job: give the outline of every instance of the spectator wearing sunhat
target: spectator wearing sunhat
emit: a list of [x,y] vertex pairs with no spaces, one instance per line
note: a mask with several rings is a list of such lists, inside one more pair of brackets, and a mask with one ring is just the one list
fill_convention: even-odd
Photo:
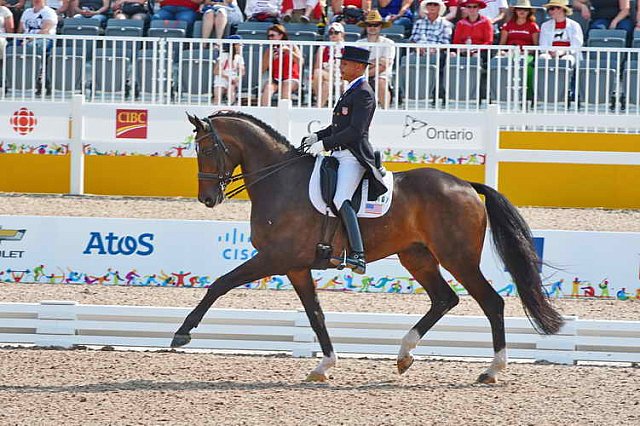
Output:
[[[446,11],[446,6],[443,0],[423,0],[420,4],[419,13],[419,17],[414,24],[410,38],[410,41],[419,44],[450,44],[451,42],[453,27],[451,23],[443,17]],[[435,53],[436,49],[431,47],[430,53]]]
[[581,26],[575,21],[566,17],[572,15],[572,10],[567,0],[550,0],[549,3],[543,5],[551,19],[543,23],[541,27],[539,43],[540,47],[550,48],[548,51],[540,55],[541,58],[561,58],[574,64],[579,53],[577,49],[582,47],[584,38]]
[[[484,16],[480,15],[479,10],[485,8],[486,4],[484,0],[468,0],[458,5],[466,9],[467,16],[461,19],[456,23],[453,40],[453,44],[484,45],[492,45],[494,40],[494,33],[492,24],[490,20]],[[465,50],[460,52],[462,54],[468,54],[472,56],[476,56],[478,52],[475,50]],[[451,55],[454,56],[458,53],[452,50]]]
[[369,12],[364,20],[357,25],[366,28],[366,36],[357,41],[357,43],[375,43],[375,46],[365,46],[370,52],[370,61],[371,65],[368,69],[368,74],[369,84],[373,87],[376,92],[379,104],[382,108],[386,108],[390,105],[391,97],[390,85],[392,71],[395,59],[395,45],[394,41],[380,34],[382,28],[387,28],[391,26],[391,22],[383,20],[378,10],[374,9]]
[[502,26],[500,34],[500,45],[527,46],[534,46],[539,44],[539,37],[540,29],[536,21],[535,10],[536,8],[531,5],[530,0],[516,0],[515,4],[511,6],[510,11],[511,11],[509,20]]
[[339,59],[344,45],[344,40],[345,30],[343,24],[338,22],[333,22],[328,29],[328,34],[330,45],[320,46],[316,53],[313,72],[313,94],[315,95],[318,107],[326,107],[328,103],[330,95],[333,94],[336,98],[342,93],[343,81],[340,75]]

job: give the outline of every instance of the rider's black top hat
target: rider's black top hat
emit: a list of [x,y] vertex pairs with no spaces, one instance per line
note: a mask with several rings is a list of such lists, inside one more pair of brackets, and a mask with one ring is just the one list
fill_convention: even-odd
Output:
[[369,64],[369,57],[370,53],[368,49],[352,46],[345,46],[342,51],[342,55],[339,59],[343,60],[347,60],[360,63]]

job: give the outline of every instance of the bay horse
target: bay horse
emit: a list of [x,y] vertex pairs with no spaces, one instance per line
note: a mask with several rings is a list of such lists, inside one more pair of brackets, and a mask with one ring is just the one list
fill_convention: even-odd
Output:
[[[375,261],[396,253],[401,263],[425,290],[431,300],[430,308],[402,339],[397,359],[397,370],[402,375],[413,363],[412,351],[430,328],[459,302],[458,297],[441,275],[439,265],[448,270],[480,305],[491,325],[494,355],[491,365],[477,378],[480,383],[495,383],[499,372],[507,365],[504,323],[504,302],[480,271],[480,259],[488,220],[496,249],[515,283],[525,311],[538,331],[547,334],[557,333],[564,321],[545,297],[538,269],[540,262],[532,243],[531,231],[515,207],[502,195],[486,185],[464,181],[452,175],[430,168],[394,173],[393,203],[388,213],[380,218],[360,220],[367,260]],[[190,334],[218,298],[234,288],[270,275],[286,275],[300,299],[321,347],[323,358],[307,377],[308,381],[326,381],[328,370],[337,362],[310,270],[317,268],[316,245],[321,239],[324,216],[315,210],[308,198],[308,185],[315,159],[292,145],[269,125],[246,113],[221,110],[204,119],[187,115],[194,128],[198,168],[198,200],[211,208],[224,201],[226,185],[233,180],[232,171],[239,165],[251,202],[251,240],[258,252],[254,257],[214,281],[199,304],[191,311],[174,335],[171,346],[179,347],[191,342]],[[348,243],[341,227],[333,241],[333,256],[338,256]],[[478,194],[485,196],[484,204]]]

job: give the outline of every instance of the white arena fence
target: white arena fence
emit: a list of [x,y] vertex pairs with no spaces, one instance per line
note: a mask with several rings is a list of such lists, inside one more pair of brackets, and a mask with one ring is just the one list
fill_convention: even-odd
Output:
[[[69,301],[44,301],[40,303],[0,303],[0,343],[71,347],[75,345],[167,348],[175,331],[190,310],[186,308],[167,308],[138,306],[84,305]],[[612,362],[640,362],[640,321],[616,321],[582,320],[575,317],[566,317],[566,323],[558,335],[543,336],[536,333],[526,318],[505,318],[507,346],[510,358],[572,364],[581,361]],[[284,351],[298,357],[315,356],[320,350],[304,311],[251,310],[212,309],[193,333],[193,340],[188,347],[194,349],[245,351]],[[329,313],[325,317],[337,353],[347,354],[395,356],[403,336],[421,316],[374,313]],[[422,340],[414,354],[423,356],[488,358],[493,356],[490,326],[485,317],[465,316],[445,316]]]
[[[480,110],[490,103],[498,104],[502,111],[513,112],[640,115],[640,98],[638,48],[582,48],[574,52],[578,60],[545,59],[546,50],[530,47],[523,53],[517,48],[505,46],[442,45],[432,46],[397,42],[395,46],[395,61],[389,83],[393,94],[389,110]],[[68,99],[74,94],[82,94],[88,102],[212,105],[214,76],[223,71],[217,62],[221,51],[240,42],[181,38],[12,35],[2,59],[0,100],[41,100],[56,101]],[[300,84],[291,96],[294,107],[317,107],[318,94],[313,91],[314,58],[319,47],[330,44],[319,40],[312,34],[287,43],[248,39],[241,40],[246,73],[237,89],[241,105],[258,105],[266,81],[271,81],[274,72],[269,65],[263,75],[263,52],[271,62],[270,46],[298,46],[304,58],[300,71]],[[332,65],[329,70],[329,106],[341,94],[338,70]],[[271,102],[277,104],[282,93],[279,89]],[[230,105],[228,99],[222,98],[219,105]],[[262,33],[252,35],[258,39],[264,37]]]

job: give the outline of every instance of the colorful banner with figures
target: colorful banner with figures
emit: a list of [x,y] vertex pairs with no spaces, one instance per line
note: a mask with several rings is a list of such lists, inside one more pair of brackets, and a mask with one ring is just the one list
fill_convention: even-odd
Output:
[[[217,278],[256,254],[251,242],[248,222],[233,222],[13,216],[0,216],[0,281],[60,284],[78,284],[148,286],[208,287]],[[544,263],[541,271],[546,292],[551,297],[618,299],[640,299],[640,233],[583,232],[563,231],[534,231],[535,246]],[[314,279],[319,289],[360,292],[421,293],[422,289],[393,256],[370,264],[364,276],[353,275],[349,272],[332,270],[314,271]],[[514,284],[493,252],[488,237],[483,254],[482,269],[496,290],[505,297],[517,294]],[[244,286],[255,289],[290,289],[290,283],[283,276],[271,276]],[[445,278],[459,295],[466,294],[463,286],[443,270]]]

